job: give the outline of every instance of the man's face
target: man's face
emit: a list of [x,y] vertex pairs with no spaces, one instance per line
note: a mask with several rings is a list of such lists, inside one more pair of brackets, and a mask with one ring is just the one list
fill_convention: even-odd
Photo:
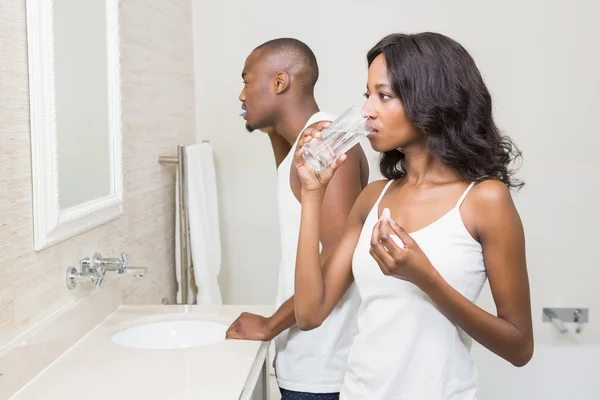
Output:
[[264,57],[260,58],[260,51],[254,51],[247,59],[242,74],[244,86],[238,98],[242,103],[242,109],[245,110],[244,117],[246,121],[246,129],[250,132],[273,125],[276,100],[275,73],[271,73],[268,67],[268,60]]

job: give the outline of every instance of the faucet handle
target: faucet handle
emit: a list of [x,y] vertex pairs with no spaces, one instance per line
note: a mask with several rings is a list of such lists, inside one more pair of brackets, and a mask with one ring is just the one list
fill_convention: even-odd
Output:
[[124,252],[121,253],[121,258],[122,262],[118,273],[121,274],[123,274],[129,267],[129,256]]
[[556,309],[550,308],[543,308],[543,317],[544,315],[543,321],[549,321],[558,329],[561,334],[565,334],[568,333],[568,329],[565,324],[565,320],[564,320],[557,314]]
[[582,329],[581,312],[582,314],[581,309],[576,309],[574,310],[573,323],[574,321],[577,325],[576,326],[576,333],[580,333]]
[[96,287],[103,289],[104,287],[104,278],[106,270],[106,268],[104,267],[99,267],[96,271],[95,276],[96,282]]

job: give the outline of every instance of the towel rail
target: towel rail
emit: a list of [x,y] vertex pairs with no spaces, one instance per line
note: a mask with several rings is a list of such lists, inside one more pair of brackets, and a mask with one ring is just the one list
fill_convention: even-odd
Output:
[[[164,164],[176,164],[178,169],[177,177],[179,202],[176,206],[179,210],[179,231],[180,235],[179,246],[181,269],[181,303],[185,305],[188,301],[189,282],[188,277],[188,250],[190,241],[189,236],[187,197],[187,186],[186,169],[183,145],[177,145],[177,156],[159,156],[159,163]],[[209,143],[209,140],[202,140],[202,143]]]

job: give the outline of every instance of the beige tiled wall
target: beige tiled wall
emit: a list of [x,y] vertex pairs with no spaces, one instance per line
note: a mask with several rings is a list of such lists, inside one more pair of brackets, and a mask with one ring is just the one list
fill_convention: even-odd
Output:
[[[106,296],[122,295],[126,303],[160,303],[163,297],[169,297],[173,302],[175,293],[174,262],[174,175],[172,169],[160,166],[157,161],[159,154],[174,154],[177,145],[195,142],[191,8],[189,0],[125,0],[120,5],[124,139],[123,144],[125,193],[124,214],[116,220],[39,252],[33,251],[33,236],[26,17],[25,0],[1,0],[0,5],[0,348],[57,311],[89,296],[91,290],[78,287],[73,293],[65,288],[65,268],[97,250],[106,256],[117,256],[122,251],[130,252],[132,264],[147,266],[150,272],[142,279],[124,278],[119,283],[123,291],[106,290]],[[81,149],[83,158],[91,149]]]

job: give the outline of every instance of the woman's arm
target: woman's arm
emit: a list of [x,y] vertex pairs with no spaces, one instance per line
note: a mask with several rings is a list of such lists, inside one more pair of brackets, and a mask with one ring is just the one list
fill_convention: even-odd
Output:
[[322,269],[319,258],[319,231],[322,197],[318,192],[302,194],[302,212],[296,265],[294,302],[297,326],[302,330],[309,330],[317,328],[327,317],[353,282],[352,267],[352,258],[361,233],[365,218],[386,181],[378,181],[367,186],[356,201],[349,215],[342,238]]
[[302,330],[310,330],[319,326],[327,317],[353,282],[352,267],[352,259],[365,219],[365,210],[370,210],[378,193],[375,188],[383,188],[382,182],[377,182],[368,186],[363,190],[354,204],[348,218],[342,237],[324,266],[321,267],[319,244],[322,209],[323,201],[328,184],[336,172],[346,160],[347,156],[343,155],[322,171],[316,173],[304,160],[302,147],[310,141],[321,137],[321,131],[330,126],[330,122],[323,122],[305,130],[294,159],[297,173],[302,186],[300,198],[302,208],[298,248],[296,260],[294,306],[297,327]]

